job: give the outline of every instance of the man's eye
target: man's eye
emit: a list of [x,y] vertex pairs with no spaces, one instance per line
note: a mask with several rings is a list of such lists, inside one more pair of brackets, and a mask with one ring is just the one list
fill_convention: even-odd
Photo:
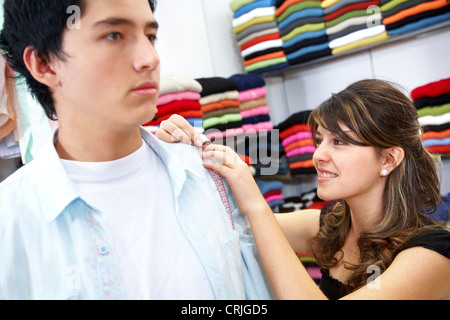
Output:
[[120,39],[121,38],[121,34],[117,32],[114,32],[109,34],[104,38],[110,39],[108,40],[116,41]]
[[148,35],[147,37],[152,44],[156,43],[157,39],[157,36],[155,35]]

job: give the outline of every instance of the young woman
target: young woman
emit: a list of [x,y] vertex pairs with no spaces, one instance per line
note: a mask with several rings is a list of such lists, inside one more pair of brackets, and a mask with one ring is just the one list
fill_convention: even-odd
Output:
[[[204,149],[203,157],[218,160],[203,166],[221,174],[231,186],[241,210],[248,216],[265,269],[276,295],[280,299],[450,299],[450,231],[426,215],[435,211],[440,199],[440,184],[438,172],[439,159],[426,151],[422,145],[416,110],[410,100],[393,83],[372,79],[359,81],[331,97],[312,112],[309,121],[317,148],[313,160],[318,176],[317,196],[326,201],[340,200],[329,210],[306,210],[288,214],[274,215],[265,201],[247,167],[229,147],[211,144]],[[198,135],[179,117],[175,117],[162,124],[157,136],[166,141],[198,141]],[[323,276],[319,288],[296,257],[296,253],[313,253],[322,269]]]

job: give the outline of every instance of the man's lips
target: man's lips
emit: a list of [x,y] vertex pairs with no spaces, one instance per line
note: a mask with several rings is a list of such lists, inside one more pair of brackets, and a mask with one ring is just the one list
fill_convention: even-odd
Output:
[[138,94],[148,96],[156,95],[158,93],[157,86],[156,82],[146,82],[133,89],[132,91]]

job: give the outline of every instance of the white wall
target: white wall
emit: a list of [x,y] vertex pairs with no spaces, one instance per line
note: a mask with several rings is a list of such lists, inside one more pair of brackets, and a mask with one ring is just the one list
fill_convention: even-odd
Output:
[[232,13],[229,7],[229,0],[160,0],[157,4],[155,16],[160,25],[157,47],[161,60],[161,74],[164,75],[176,73],[180,73],[194,78],[218,76],[228,77],[235,73],[244,72],[232,34],[232,29],[231,25]]

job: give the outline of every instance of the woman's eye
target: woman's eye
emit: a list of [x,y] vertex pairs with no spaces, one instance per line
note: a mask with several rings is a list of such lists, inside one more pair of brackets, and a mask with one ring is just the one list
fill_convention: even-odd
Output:
[[320,145],[322,141],[322,139],[318,138],[314,138],[314,143],[316,147]]
[[339,139],[335,139],[334,142],[336,145],[344,145],[345,143],[345,142]]

